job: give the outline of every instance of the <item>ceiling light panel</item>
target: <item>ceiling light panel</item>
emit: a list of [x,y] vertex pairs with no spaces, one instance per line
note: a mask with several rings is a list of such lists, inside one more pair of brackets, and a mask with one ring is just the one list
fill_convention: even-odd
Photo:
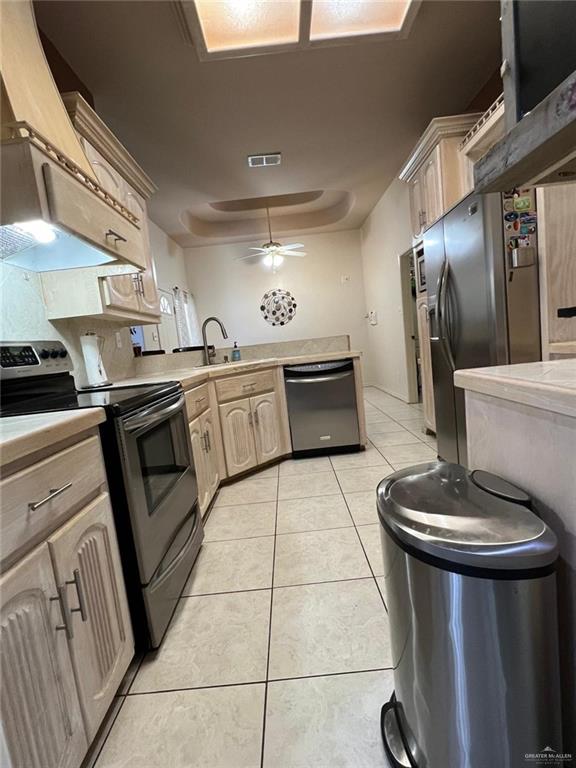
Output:
[[401,30],[412,0],[313,0],[310,33],[310,40],[322,40],[335,38],[396,32]]
[[207,52],[212,53],[222,51],[297,43],[299,38],[300,0],[284,0],[277,2],[258,0],[195,0],[196,8]]

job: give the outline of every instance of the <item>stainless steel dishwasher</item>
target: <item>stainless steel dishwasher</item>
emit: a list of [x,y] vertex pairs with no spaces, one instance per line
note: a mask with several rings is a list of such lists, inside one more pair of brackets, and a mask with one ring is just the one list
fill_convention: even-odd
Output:
[[355,381],[353,361],[349,359],[342,360],[284,367],[284,371],[293,453],[299,455],[327,452],[337,449],[360,447]]

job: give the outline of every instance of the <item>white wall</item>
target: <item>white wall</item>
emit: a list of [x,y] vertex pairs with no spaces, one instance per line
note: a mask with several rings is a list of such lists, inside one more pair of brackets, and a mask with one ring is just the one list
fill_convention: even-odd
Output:
[[187,276],[183,249],[153,222],[149,220],[149,229],[151,252],[154,260],[158,287],[163,290],[171,291],[175,286],[187,290]]
[[[360,248],[360,232],[356,230],[294,237],[289,240],[302,242],[307,253],[305,258],[287,258],[275,275],[258,261],[236,261],[237,257],[249,253],[248,247],[262,243],[241,243],[185,249],[185,254],[189,286],[195,298],[201,320],[211,315],[217,315],[226,326],[231,340],[237,340],[240,345],[349,334],[352,348],[366,351],[366,331],[364,289]],[[284,327],[273,327],[264,320],[260,310],[261,300],[265,292],[275,287],[291,291],[298,305],[294,319]],[[217,327],[212,327],[208,339],[218,347],[227,346],[222,340]],[[349,281],[341,282],[344,275]]]
[[366,220],[361,231],[361,250],[367,311],[375,310],[378,315],[378,326],[367,326],[367,351],[366,380],[403,400],[409,401],[399,256],[412,246],[412,237],[409,212],[408,185],[396,179],[387,190]]
[[[88,330],[98,333],[104,338],[103,359],[108,376],[113,380],[130,376],[134,365],[134,359],[129,328],[126,323],[83,318],[55,321],[49,321],[46,317],[39,274],[0,262],[0,339],[14,341],[61,340],[69,349],[74,368],[74,375],[77,386],[85,384],[85,372],[79,337]],[[149,221],[151,246],[155,264],[159,287],[171,290],[174,285],[186,288],[186,271],[182,249],[151,221]],[[116,332],[120,332],[121,345],[118,349]]]

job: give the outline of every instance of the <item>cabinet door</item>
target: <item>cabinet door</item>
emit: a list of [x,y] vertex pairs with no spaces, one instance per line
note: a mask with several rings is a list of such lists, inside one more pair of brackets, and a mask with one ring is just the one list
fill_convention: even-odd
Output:
[[424,202],[425,220],[426,229],[444,213],[443,206],[442,181],[440,148],[437,146],[425,162],[422,171],[422,197]]
[[273,459],[281,454],[281,448],[278,407],[276,394],[272,392],[251,398],[257,458],[259,464]]
[[256,466],[257,460],[253,428],[253,420],[250,399],[243,399],[219,406],[221,424],[226,461],[229,477]]
[[198,489],[198,500],[201,513],[205,511],[209,503],[209,492],[206,466],[207,462],[206,455],[207,451],[206,444],[206,440],[204,435],[200,416],[189,423],[189,428],[193,457],[196,473]]
[[73,635],[70,645],[82,711],[89,739],[94,737],[113,699],[134,654],[134,643],[114,523],[108,493],[99,496],[53,535],[48,541],[58,582],[65,585],[68,603],[72,610]]
[[427,428],[435,432],[436,430],[434,404],[434,398],[431,357],[429,325],[427,297],[418,299],[417,306],[417,317],[421,367],[421,378],[424,420]]
[[207,503],[209,504],[218,488],[220,481],[215,441],[216,441],[212,412],[209,407],[200,417],[201,429],[205,439],[207,451],[205,455],[206,457],[206,480],[208,495]]
[[136,276],[139,308],[140,312],[157,316],[160,314],[159,299],[154,263],[151,255],[146,204],[143,198],[126,184],[125,200],[128,208],[140,221],[144,252],[146,260],[146,269]]
[[410,210],[411,214],[411,222],[413,237],[417,238],[421,235],[423,227],[423,219],[424,215],[422,203],[422,199],[421,180],[420,175],[416,175],[409,183]]
[[48,545],[43,544],[3,575],[0,581],[1,606],[0,613],[0,653],[2,685],[0,690],[3,742],[4,764],[13,768],[78,768],[88,747],[80,709],[65,631],[57,628],[65,624],[60,602],[56,599],[57,591]]

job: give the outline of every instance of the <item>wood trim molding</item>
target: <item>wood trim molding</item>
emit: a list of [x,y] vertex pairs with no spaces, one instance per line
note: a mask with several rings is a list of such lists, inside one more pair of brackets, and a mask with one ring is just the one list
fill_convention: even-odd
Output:
[[459,137],[464,137],[482,116],[483,113],[476,112],[465,114],[433,118],[424,132],[399,174],[399,179],[408,182],[414,177],[432,150],[444,139]]
[[148,200],[157,189],[155,184],[86,101],[79,92],[62,93],[62,99],[75,130],[100,152],[105,158],[137,192]]
[[571,74],[518,123],[482,158],[475,164],[474,177],[476,192],[504,191],[516,186],[575,181],[576,174],[576,71]]

